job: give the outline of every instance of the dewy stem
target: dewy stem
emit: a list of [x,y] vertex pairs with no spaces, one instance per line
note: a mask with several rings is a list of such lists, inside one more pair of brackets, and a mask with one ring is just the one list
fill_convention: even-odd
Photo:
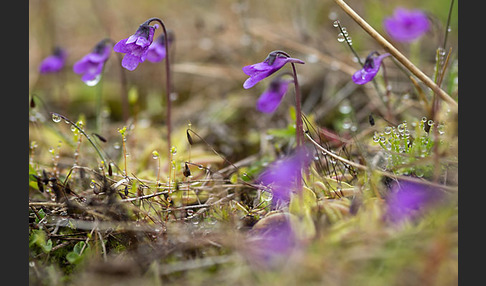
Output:
[[385,50],[391,54],[405,67],[413,74],[425,84],[430,88],[446,102],[457,111],[458,103],[443,90],[437,85],[426,75],[411,62],[399,51],[372,27],[362,18],[349,6],[342,0],[334,0],[343,10],[373,38],[384,47]]
[[[156,21],[160,23],[167,43],[165,45],[166,58],[165,59],[166,81],[166,105],[167,103],[166,112],[167,137],[168,151],[168,158],[172,157],[171,156],[171,147],[172,149],[171,142],[171,81],[170,68],[168,42],[169,36],[167,32],[166,28],[162,20],[158,18],[154,17],[149,19],[144,23],[149,24],[153,21]],[[171,167],[171,163],[169,159],[169,171]]]

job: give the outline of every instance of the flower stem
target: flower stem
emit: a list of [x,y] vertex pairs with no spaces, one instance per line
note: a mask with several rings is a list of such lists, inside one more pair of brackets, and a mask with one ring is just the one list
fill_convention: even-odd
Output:
[[446,102],[453,108],[457,110],[459,104],[449,95],[436,84],[426,75],[411,62],[399,51],[372,27],[362,18],[349,6],[342,0],[333,0],[358,24],[372,37],[380,44],[384,47],[384,49],[395,57],[399,62],[436,93]]
[[[168,154],[168,158],[172,157],[171,156],[171,99],[171,79],[170,68],[168,44],[166,44],[165,47],[166,56],[165,60],[166,78],[166,116],[167,134]],[[150,22],[155,21],[160,23],[166,40],[168,43],[169,36],[167,32],[166,28],[162,20],[158,18],[154,17],[149,19],[144,23],[150,24]],[[169,159],[169,172],[171,167],[171,163]]]
[[296,105],[296,141],[297,147],[300,147],[303,143],[303,123],[302,119],[301,102],[301,96],[300,87],[298,82],[296,70],[295,65],[294,63],[291,63],[294,80],[295,95]]
[[[296,71],[295,65],[292,61],[291,65],[292,67],[292,73],[294,81],[295,94],[296,106],[296,146],[299,147],[303,144],[304,139],[303,130],[303,126],[301,106],[301,94]],[[289,54],[285,52],[280,50],[276,50],[271,53],[280,54],[290,58]]]

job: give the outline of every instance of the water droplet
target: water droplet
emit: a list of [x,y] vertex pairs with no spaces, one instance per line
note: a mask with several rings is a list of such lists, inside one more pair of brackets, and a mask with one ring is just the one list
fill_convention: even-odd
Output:
[[333,26],[337,28],[339,26],[340,22],[339,20],[335,20],[333,23]]
[[340,104],[339,111],[343,114],[349,114],[351,112],[352,108],[350,105],[346,104],[342,104],[341,106]]
[[397,126],[397,129],[399,133],[403,133],[405,129],[405,126],[402,124],[401,124]]
[[430,120],[426,123],[430,126],[432,126],[434,124],[433,120]]
[[177,154],[177,148],[174,146],[171,147],[171,152],[173,156]]
[[117,150],[120,149],[120,145],[117,141],[115,144],[114,142],[113,148]]
[[386,134],[390,134],[392,130],[393,129],[389,126],[387,126],[386,128],[385,126],[384,133]]
[[155,149],[152,153],[152,157],[155,161],[156,160],[159,158],[159,154]]
[[440,135],[442,135],[446,132],[444,130],[444,126],[443,124],[439,124],[437,127],[437,130]]
[[344,42],[345,40],[345,35],[344,37],[343,33],[339,33],[337,38],[338,42]]
[[415,170],[415,175],[418,177],[423,177],[424,175],[424,171],[422,169],[418,168]]
[[426,121],[427,123],[427,118],[426,117],[422,117],[421,121],[425,123]]
[[75,126],[73,125],[72,124],[70,129],[73,133],[74,132],[77,130]]
[[52,114],[52,119],[55,123],[59,123],[61,121],[61,117],[56,114]]
[[85,80],[85,84],[89,86],[93,86],[97,85],[101,78],[101,74],[98,74],[95,79],[86,81]]

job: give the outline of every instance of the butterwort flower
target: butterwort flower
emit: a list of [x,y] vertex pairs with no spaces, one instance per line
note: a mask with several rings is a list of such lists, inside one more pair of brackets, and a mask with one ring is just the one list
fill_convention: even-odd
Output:
[[278,51],[272,51],[267,57],[264,61],[256,64],[246,66],[242,68],[243,72],[250,77],[244,82],[243,86],[246,90],[252,87],[260,81],[266,78],[274,73],[283,67],[287,63],[294,63],[305,64],[302,60],[285,56],[282,52]]
[[387,209],[386,216],[391,222],[398,223],[406,220],[415,218],[427,209],[442,199],[442,193],[435,188],[427,187],[419,183],[407,182],[400,181],[392,186],[391,191],[387,200]]
[[149,46],[146,58],[149,61],[154,63],[162,61],[166,56],[166,44],[169,45],[173,42],[173,34],[169,31],[167,31],[169,40],[167,42],[163,33]]
[[298,187],[299,186],[298,182],[302,180],[302,171],[310,166],[311,160],[310,152],[305,147],[301,147],[295,151],[292,155],[282,159],[277,160],[267,167],[259,177],[257,181],[271,190],[273,196],[272,201],[275,206],[278,202],[289,203],[292,191],[299,192]]
[[354,83],[362,85],[367,83],[373,79],[379,71],[382,61],[386,57],[391,55],[389,53],[385,53],[379,56],[377,52],[371,52],[367,57],[364,64],[362,69],[359,70],[353,74],[352,79]]
[[282,265],[281,263],[287,261],[289,255],[294,251],[299,249],[300,244],[297,236],[292,227],[292,219],[296,219],[291,214],[287,213],[277,213],[266,217],[257,222],[249,233],[251,235],[249,241],[251,244],[251,248],[245,251],[244,255],[248,255],[252,262],[258,267],[275,268]]
[[271,113],[275,111],[278,107],[282,100],[288,88],[288,85],[293,81],[282,79],[281,77],[277,77],[273,79],[266,91],[261,95],[257,102],[257,109],[261,112],[267,113]]
[[95,82],[97,83],[100,79],[102,70],[105,63],[108,59],[110,55],[111,51],[111,46],[108,40],[104,39],[97,44],[91,52],[86,55],[80,60],[73,65],[73,71],[78,74],[82,74],[82,80],[89,85]]
[[41,63],[39,67],[39,72],[43,74],[48,73],[52,73],[60,71],[63,67],[64,67],[67,54],[65,50],[59,47],[56,47],[53,52],[53,54],[45,58]]
[[156,29],[158,25],[151,26],[146,22],[141,24],[135,33],[135,34],[125,39],[120,40],[119,42],[115,44],[113,48],[115,52],[125,53],[122,62],[122,66],[128,70],[132,71],[141,63],[145,61],[149,48],[153,41],[153,37]]
[[409,10],[402,8],[396,8],[393,15],[384,19],[383,23],[385,31],[395,40],[401,42],[411,42],[419,38],[429,30],[430,24],[426,14],[420,10]]

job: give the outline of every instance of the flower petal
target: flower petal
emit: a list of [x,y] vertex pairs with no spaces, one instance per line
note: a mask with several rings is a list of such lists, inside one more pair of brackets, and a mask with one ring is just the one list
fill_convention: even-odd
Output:
[[130,52],[131,50],[128,46],[127,42],[128,38],[127,39],[123,39],[118,42],[114,45],[113,49],[115,52],[126,53]]
[[134,55],[129,53],[127,53],[124,57],[122,61],[122,67],[126,68],[126,69],[131,71],[135,70],[139,63],[141,63],[141,61],[140,57]]
[[261,112],[267,113],[271,113],[275,111],[278,107],[282,100],[287,90],[290,81],[282,80],[278,79],[277,82],[272,82],[271,86],[261,95],[257,102],[257,109]]

